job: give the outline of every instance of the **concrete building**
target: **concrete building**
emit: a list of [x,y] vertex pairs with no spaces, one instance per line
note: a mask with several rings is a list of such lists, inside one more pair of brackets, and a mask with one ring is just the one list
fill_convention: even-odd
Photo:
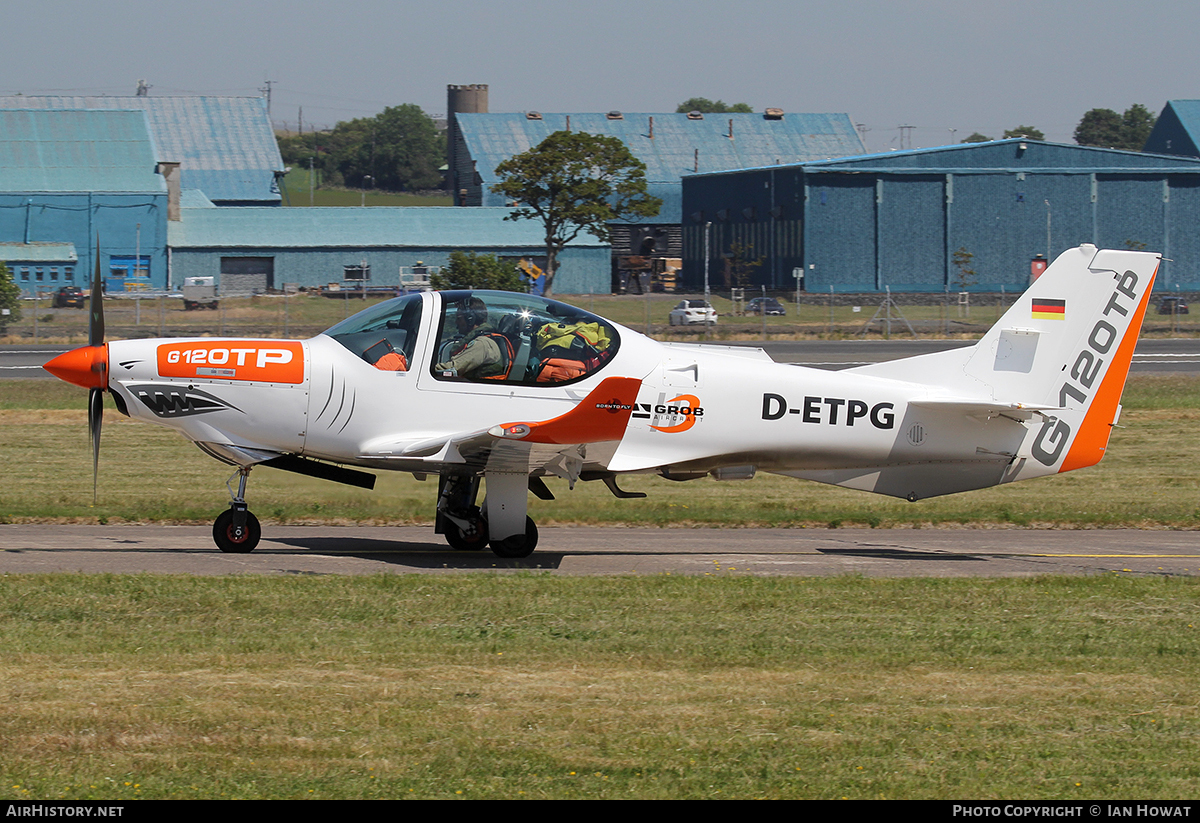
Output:
[[[752,275],[753,285],[789,291],[796,287],[795,273],[803,273],[803,288],[809,292],[934,291],[1022,289],[1029,283],[1032,260],[1038,255],[1050,258],[1083,242],[1111,248],[1143,248],[1165,253],[1158,287],[1200,289],[1200,160],[1016,139],[687,176],[683,180],[684,282],[693,288],[702,283],[706,255],[713,287],[724,287],[724,264],[735,243],[745,250],[744,257],[765,258]],[[959,250],[971,256],[963,268],[954,263]],[[964,278],[962,268],[974,269],[975,275]]]

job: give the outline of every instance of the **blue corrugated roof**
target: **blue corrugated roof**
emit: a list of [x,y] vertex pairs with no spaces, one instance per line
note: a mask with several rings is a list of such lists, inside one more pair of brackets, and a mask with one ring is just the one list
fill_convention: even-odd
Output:
[[[398,207],[252,208],[233,209],[183,208],[181,221],[170,223],[168,243],[173,248],[342,248],[435,247],[462,248],[544,247],[544,233],[534,220],[507,221],[503,218],[512,212],[507,208]],[[601,247],[606,245],[587,235],[570,245],[578,247]]]
[[156,172],[155,150],[144,115],[141,111],[25,110],[0,110],[0,190],[12,192],[165,192],[165,181]]
[[197,96],[191,97],[23,96],[0,96],[0,109],[112,109],[144,111],[158,152],[156,160],[181,162],[181,185],[186,188],[200,188],[213,201],[279,203],[280,196],[274,185],[274,171],[284,169],[263,98]]
[[1200,171],[1200,159],[1055,143],[1018,138],[883,153],[802,163],[806,172],[920,173],[988,173],[998,171],[1026,171],[1049,172],[1056,171],[1116,173],[1124,171],[1151,172]]
[[778,119],[767,119],[761,114],[738,113],[708,114],[701,120],[690,120],[686,114],[623,113],[623,119],[610,119],[602,113],[543,114],[541,120],[531,120],[523,113],[463,113],[455,116],[484,182],[495,182],[494,168],[503,160],[534,147],[552,133],[569,128],[573,131],[617,137],[647,166],[647,181],[670,182],[697,171],[711,171],[857,155],[865,152],[860,138],[846,114],[787,114]]
[[0,260],[7,261],[38,263],[76,263],[78,259],[74,243],[0,243]]

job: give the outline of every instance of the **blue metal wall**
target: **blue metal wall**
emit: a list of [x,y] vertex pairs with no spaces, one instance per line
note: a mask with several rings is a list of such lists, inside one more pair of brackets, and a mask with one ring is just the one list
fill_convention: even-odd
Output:
[[167,284],[166,224],[167,194],[37,193],[0,192],[0,243],[73,243],[79,260],[74,266],[74,280],[55,283],[17,280],[23,291],[30,294],[34,289],[49,290],[61,285],[89,286],[94,268],[94,253],[97,236],[101,245],[101,270],[107,277],[109,258],[113,256],[135,256],[139,247],[139,225],[141,255],[150,257],[148,288],[163,289]]
[[[967,251],[973,272],[964,288],[975,291],[1022,290],[1028,285],[1031,259],[1038,254],[1053,257],[1084,242],[1111,248],[1138,248],[1162,252],[1166,258],[1158,288],[1200,289],[1200,241],[1195,230],[1200,223],[1200,160],[1015,140],[968,146],[688,177],[683,180],[684,281],[690,289],[702,284],[705,255],[702,229],[709,223],[709,271],[719,273],[731,243],[749,237],[767,258],[754,275],[753,285],[786,290],[794,288],[793,269],[803,268],[808,292],[915,291],[961,290],[963,274],[953,261],[956,251]],[[786,243],[798,221],[804,239],[799,249]],[[717,276],[709,278],[714,287],[725,285]]]
[[[482,248],[340,249],[318,248],[305,249],[260,247],[198,248],[177,248],[172,250],[172,280],[177,288],[187,276],[213,276],[220,282],[221,257],[271,257],[274,262],[274,288],[282,288],[285,283],[311,288],[342,281],[344,265],[356,265],[365,260],[371,267],[370,285],[389,286],[398,285],[400,267],[412,268],[419,261],[427,266],[448,266],[451,251],[466,251],[508,257],[521,256],[536,257],[544,254],[544,248],[531,247],[525,249],[503,248]],[[567,248],[559,258],[559,270],[554,283],[554,293],[563,294],[606,293],[610,291],[610,260],[607,246],[587,248]]]

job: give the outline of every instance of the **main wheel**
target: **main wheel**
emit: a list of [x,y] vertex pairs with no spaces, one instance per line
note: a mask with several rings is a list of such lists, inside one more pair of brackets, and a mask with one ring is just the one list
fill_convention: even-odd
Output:
[[451,548],[460,551],[476,551],[481,550],[488,544],[489,538],[487,521],[479,514],[472,517],[473,531],[469,533],[464,533],[457,524],[447,518],[445,525],[445,537],[448,544]]
[[492,540],[490,545],[494,554],[502,558],[524,558],[533,553],[538,541],[538,531],[536,525],[532,519],[527,516],[525,535],[515,535],[499,540]]
[[218,548],[224,553],[250,553],[257,545],[261,536],[261,527],[256,517],[249,511],[245,511],[245,524],[239,528],[234,526],[233,519],[234,513],[232,509],[227,509],[215,520],[213,528],[213,538]]

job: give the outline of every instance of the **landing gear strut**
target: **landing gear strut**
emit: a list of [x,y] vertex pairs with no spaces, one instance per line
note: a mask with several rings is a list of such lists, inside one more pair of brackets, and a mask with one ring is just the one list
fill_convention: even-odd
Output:
[[479,507],[475,504],[478,493],[480,478],[475,476],[440,476],[435,532],[444,535],[451,548],[462,551],[477,551],[487,546],[489,539],[488,524]]
[[246,484],[251,467],[240,467],[235,474],[239,477],[238,490],[236,494],[230,489],[232,499],[230,507],[217,518],[213,527],[213,538],[218,548],[224,553],[249,553],[256,547],[261,537],[261,527],[256,517],[248,509],[245,499]]
[[481,478],[473,475],[443,475],[440,480],[435,533],[444,534],[448,544],[456,550],[477,551],[488,545],[499,558],[525,558],[533,552],[538,542],[537,526],[526,514],[528,476],[519,472],[487,472],[486,513],[476,504]]

